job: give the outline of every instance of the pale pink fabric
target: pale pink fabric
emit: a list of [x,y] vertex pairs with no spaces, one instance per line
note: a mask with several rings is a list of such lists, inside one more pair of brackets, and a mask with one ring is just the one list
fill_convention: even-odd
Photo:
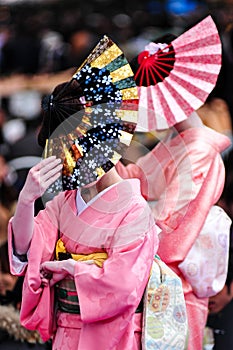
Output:
[[229,254],[230,236],[230,229],[232,222],[230,218],[222,208],[216,205],[211,207],[204,224],[196,240],[183,261],[179,265],[180,270],[187,280],[192,286],[194,293],[200,298],[210,297],[219,293],[223,288],[227,278]]
[[[141,350],[140,340],[141,326],[141,315],[135,313],[147,283],[153,258],[158,248],[158,240],[156,226],[150,209],[140,193],[139,181],[135,179],[123,181],[112,187],[78,215],[75,203],[76,191],[69,191],[61,193],[51,201],[47,203],[46,209],[40,212],[36,218],[33,239],[31,243],[24,283],[21,313],[21,321],[24,326],[30,329],[38,329],[45,341],[53,335],[53,350],[92,350],[96,348],[103,350]],[[54,249],[58,236],[58,232],[64,243],[67,251],[85,254],[93,252],[107,251],[108,257],[102,269],[94,265],[77,262],[75,272],[75,281],[81,309],[81,316],[57,312],[54,307],[54,288],[42,287],[39,271],[41,262],[54,259]],[[10,223],[9,228],[9,239],[11,248],[12,232]],[[14,272],[14,262],[10,261],[13,274]]]
[[118,171],[123,177],[138,177],[141,181],[141,192],[147,200],[156,201],[153,205],[153,211],[156,222],[162,230],[158,253],[163,261],[177,273],[182,279],[188,315],[189,329],[189,350],[198,350],[202,349],[203,332],[207,315],[207,299],[198,299],[193,292],[191,285],[185,280],[178,267],[179,263],[184,259],[195,241],[204,223],[210,208],[216,203],[220,196],[224,185],[225,172],[220,153],[230,145],[230,141],[227,137],[208,128],[207,127],[188,129],[165,142],[161,142],[149,153],[138,160],[136,164],[131,164],[125,167],[120,163],[116,164]]
[[[203,105],[212,90],[215,86],[221,66],[221,54],[222,50],[220,37],[216,25],[211,16],[207,17],[171,42],[175,55],[175,59],[173,68],[165,79],[153,85],[147,86],[138,86],[139,104],[139,113],[136,131],[149,131],[166,129],[182,121],[186,120],[189,115]],[[146,74],[153,75],[152,68],[160,70],[166,69],[166,55],[162,48],[162,52],[154,57],[155,62],[154,66],[144,70],[145,66],[142,62],[141,69],[141,75]]]

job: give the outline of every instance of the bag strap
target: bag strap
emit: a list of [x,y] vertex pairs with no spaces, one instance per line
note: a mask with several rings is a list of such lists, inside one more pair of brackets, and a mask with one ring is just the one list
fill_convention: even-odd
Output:
[[156,254],[154,258],[154,260],[157,264],[159,268],[160,272],[160,283],[163,283],[164,282],[166,278],[165,276],[166,276],[164,272],[163,273],[163,269],[161,265],[162,260],[161,259],[159,256],[159,255]]

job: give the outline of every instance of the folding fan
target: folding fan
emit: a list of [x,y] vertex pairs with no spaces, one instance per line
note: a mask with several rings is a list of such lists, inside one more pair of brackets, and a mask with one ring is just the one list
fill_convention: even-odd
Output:
[[203,104],[215,85],[221,66],[221,43],[215,23],[210,15],[196,25],[175,39],[168,43],[151,43],[137,56],[138,66],[134,76],[138,87],[139,101],[139,114],[138,118],[137,131],[145,131],[160,130],[168,128],[179,122],[183,121]]
[[[130,143],[136,127],[138,112],[138,95],[133,73],[130,66],[123,53],[114,42],[105,35],[84,62],[77,70],[68,84],[75,80],[80,84],[81,90],[80,100],[83,100],[83,109],[66,118],[53,133],[48,141],[43,157],[54,155],[61,158],[63,163],[62,177],[53,184],[49,191],[55,192],[67,189],[74,189],[78,187],[86,185],[98,179],[113,167],[123,155]],[[65,110],[59,101],[55,101],[60,110],[60,115]]]

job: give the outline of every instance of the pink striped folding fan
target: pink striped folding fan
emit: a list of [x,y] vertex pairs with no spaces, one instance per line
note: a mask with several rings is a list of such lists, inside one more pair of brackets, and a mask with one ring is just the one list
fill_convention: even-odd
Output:
[[167,129],[175,124],[188,118],[189,115],[203,105],[206,99],[215,86],[221,66],[221,43],[215,23],[209,15],[196,25],[175,39],[167,43],[156,43],[152,42],[145,47],[145,51],[141,52],[137,57],[137,66],[135,74],[136,83],[138,87],[139,99],[139,115],[137,131],[147,131]]

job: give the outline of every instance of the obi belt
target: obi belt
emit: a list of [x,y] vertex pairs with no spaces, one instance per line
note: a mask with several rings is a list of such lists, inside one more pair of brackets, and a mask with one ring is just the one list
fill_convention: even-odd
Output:
[[[70,278],[65,278],[59,282],[56,286],[56,296],[58,308],[61,312],[65,312],[73,314],[80,314],[80,308],[79,301],[75,284],[74,280]],[[86,254],[75,254],[67,252],[63,243],[61,239],[58,239],[56,246],[56,260],[65,260],[71,258],[75,260],[89,263],[94,264],[102,269],[104,261],[108,258],[107,252],[100,252],[84,255]],[[143,297],[135,312],[139,313],[143,311]]]

